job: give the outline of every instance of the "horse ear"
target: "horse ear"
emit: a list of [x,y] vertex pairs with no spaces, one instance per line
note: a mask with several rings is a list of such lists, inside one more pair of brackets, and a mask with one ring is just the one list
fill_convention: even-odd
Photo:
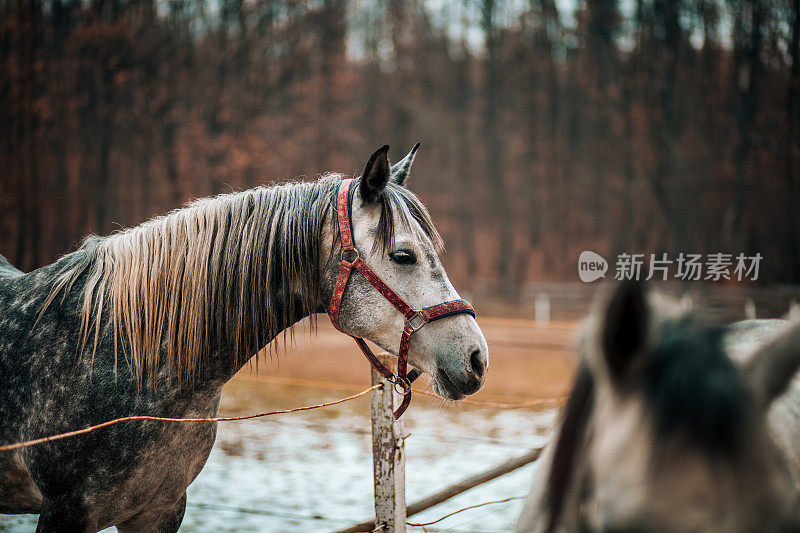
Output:
[[643,348],[647,341],[648,323],[649,316],[643,283],[632,281],[624,281],[616,287],[606,305],[601,336],[601,346],[606,363],[613,378],[621,378],[633,361],[636,354]]
[[372,154],[367,164],[360,181],[360,191],[363,202],[370,203],[377,201],[386,185],[390,177],[390,168],[387,153],[389,149],[389,145],[385,145]]
[[407,178],[410,173],[410,169],[417,151],[421,143],[417,142],[405,157],[392,166],[391,171],[391,178],[393,182],[401,186],[404,186]]
[[767,408],[771,402],[783,393],[800,367],[800,320],[795,322],[772,340],[754,352],[742,365],[742,373],[753,395],[757,405],[763,408]]

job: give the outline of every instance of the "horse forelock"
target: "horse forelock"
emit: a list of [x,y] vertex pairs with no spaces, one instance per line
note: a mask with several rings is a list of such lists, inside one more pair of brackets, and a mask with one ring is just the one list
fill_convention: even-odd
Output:
[[694,313],[688,313],[681,317],[667,320],[658,327],[657,337],[644,370],[644,378],[641,383],[643,396],[652,415],[657,442],[679,433],[688,438],[690,442],[715,455],[735,452],[739,448],[748,418],[748,397],[738,370],[723,348],[723,328],[707,324]]
[[[428,238],[437,253],[441,253],[444,249],[444,242],[435,226],[427,209],[414,193],[404,187],[390,181],[381,193],[378,199],[381,209],[376,230],[376,237],[372,245],[372,252],[379,250],[383,252],[390,251],[394,245],[395,228],[398,223],[414,235],[420,231]],[[356,182],[354,183],[349,192],[349,202],[352,209],[358,187]],[[334,220],[335,234],[339,235],[338,220]],[[333,242],[335,246],[338,241]]]
[[[337,185],[343,176],[329,173],[313,183],[299,182],[200,199],[187,206],[107,237],[89,236],[76,253],[66,257],[43,308],[42,314],[59,294],[66,295],[84,272],[79,349],[81,355],[90,348],[93,358],[100,340],[104,315],[110,319],[115,361],[120,351],[132,365],[141,382],[149,376],[155,383],[162,350],[166,353],[167,372],[193,382],[197,372],[208,359],[211,351],[225,345],[232,349],[231,367],[238,368],[299,317],[315,314],[320,309],[320,242],[326,221],[334,226],[334,235],[338,235],[337,217],[328,215],[335,210]],[[413,218],[436,246],[442,243],[426,209],[410,191],[390,183],[384,192],[376,243],[386,246],[393,241],[396,220],[410,226]]]

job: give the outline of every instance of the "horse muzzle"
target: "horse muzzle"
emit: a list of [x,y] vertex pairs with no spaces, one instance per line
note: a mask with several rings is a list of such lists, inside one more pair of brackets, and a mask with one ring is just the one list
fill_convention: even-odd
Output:
[[462,364],[438,364],[434,379],[434,391],[444,398],[452,400],[459,400],[468,395],[473,394],[480,390],[484,384],[488,365],[488,352],[484,342],[482,346],[474,346],[467,350],[467,354],[461,359]]

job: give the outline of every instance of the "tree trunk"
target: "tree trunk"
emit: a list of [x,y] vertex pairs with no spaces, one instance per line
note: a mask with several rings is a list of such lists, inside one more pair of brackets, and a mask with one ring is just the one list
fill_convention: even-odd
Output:
[[758,88],[760,81],[761,63],[759,55],[761,48],[762,34],[761,27],[763,20],[763,6],[759,0],[752,0],[749,4],[751,16],[751,23],[750,34],[741,63],[736,70],[739,98],[738,120],[739,142],[735,157],[735,177],[733,199],[733,214],[731,236],[733,249],[737,252],[744,252],[744,232],[743,221],[746,209],[747,167],[748,158],[752,143],[751,129],[754,116],[756,112]]
[[792,7],[793,20],[789,53],[790,57],[790,75],[787,99],[787,115],[786,152],[785,156],[786,164],[786,205],[787,227],[785,231],[786,238],[788,282],[800,283],[800,244],[798,240],[800,232],[800,226],[797,202],[800,197],[800,176],[798,172],[800,165],[800,145],[798,141],[800,135],[800,0],[792,0]]
[[514,256],[514,246],[512,230],[512,207],[509,203],[504,176],[503,146],[498,129],[498,111],[500,95],[499,34],[495,23],[496,5],[494,0],[483,0],[481,22],[486,41],[486,66],[484,90],[484,125],[487,148],[487,177],[491,186],[492,206],[499,225],[499,249],[497,253],[496,274],[504,290],[510,289],[511,279],[511,260]]

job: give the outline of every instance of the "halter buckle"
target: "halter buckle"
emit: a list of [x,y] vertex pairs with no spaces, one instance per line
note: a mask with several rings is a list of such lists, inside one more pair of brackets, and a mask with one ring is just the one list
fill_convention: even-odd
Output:
[[[350,264],[354,263],[360,256],[360,255],[357,249],[353,247],[354,248],[343,248],[341,251],[341,260]],[[352,257],[352,260],[351,260],[346,257]]]
[[413,314],[407,318],[405,322],[407,327],[411,330],[411,333],[414,333],[426,324],[428,320],[418,311]]

